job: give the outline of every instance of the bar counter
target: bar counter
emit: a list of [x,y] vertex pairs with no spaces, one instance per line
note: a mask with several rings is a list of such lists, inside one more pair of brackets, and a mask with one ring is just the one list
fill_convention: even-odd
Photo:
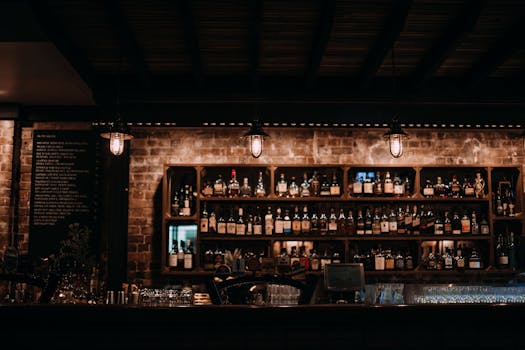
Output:
[[154,307],[119,305],[99,305],[49,304],[32,305],[15,304],[0,306],[0,334],[15,339],[22,348],[103,348],[150,349],[158,347],[204,349],[325,349],[339,347],[358,349],[459,349],[463,347],[479,349],[525,349],[523,333],[523,316],[525,312],[525,304],[387,305],[344,304],[283,306],[211,305],[196,306]]

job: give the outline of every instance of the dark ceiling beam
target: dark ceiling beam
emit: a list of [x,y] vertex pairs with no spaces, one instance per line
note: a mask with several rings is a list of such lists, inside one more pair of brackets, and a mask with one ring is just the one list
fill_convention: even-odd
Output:
[[134,72],[143,88],[151,88],[151,74],[148,66],[144,58],[143,53],[137,42],[134,34],[127,20],[126,16],[119,0],[105,0],[104,2],[106,11],[110,21],[117,35],[120,45],[130,62]]
[[250,77],[251,87],[256,90],[258,88],[260,59],[261,45],[262,23],[263,11],[262,0],[249,0],[250,12],[250,37],[249,41],[250,49],[250,64],[251,68]]
[[327,0],[323,2],[322,10],[319,18],[319,22],[312,49],[309,59],[305,74],[306,87],[311,88],[314,86],[316,77],[319,70],[323,55],[324,55],[332,30],[336,11],[336,0]]
[[105,98],[98,92],[99,88],[97,80],[96,72],[84,51],[79,47],[68,33],[61,19],[54,15],[49,7],[44,1],[36,0],[28,0],[28,4],[36,20],[45,36],[53,43],[62,55],[70,64],[91,91],[94,102],[98,104]]
[[426,53],[423,59],[416,69],[412,76],[412,86],[415,88],[420,88],[439,68],[449,55],[458,47],[465,35],[473,29],[483,8],[484,0],[467,0],[459,14],[451,22],[441,37],[437,41],[435,45]]
[[202,83],[203,77],[202,67],[202,63],[200,53],[199,42],[197,32],[195,26],[195,22],[191,5],[191,0],[179,0],[179,9],[183,19],[184,33],[185,40],[187,49],[189,53],[192,66],[193,74],[195,82],[199,87]]
[[495,46],[491,49],[475,63],[471,70],[466,74],[464,84],[465,88],[471,88],[486,78],[519,50],[525,48],[525,16],[521,16],[497,41]]
[[392,9],[386,20],[381,32],[369,53],[359,75],[359,83],[362,88],[368,88],[388,53],[392,48],[404,27],[408,15],[413,1],[411,0],[398,0],[400,1],[395,1]]

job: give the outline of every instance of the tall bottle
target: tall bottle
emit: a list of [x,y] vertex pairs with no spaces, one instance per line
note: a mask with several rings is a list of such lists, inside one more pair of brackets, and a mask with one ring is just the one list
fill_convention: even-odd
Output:
[[507,247],[504,241],[503,236],[504,235],[499,234],[497,238],[496,253],[496,257],[499,270],[500,269],[507,269],[509,266],[509,257],[507,251]]
[[330,184],[328,180],[328,178],[326,174],[323,174],[322,177],[319,194],[321,196],[329,196],[331,195],[330,188]]
[[328,232],[328,219],[324,210],[322,210],[319,219],[319,231],[321,235],[326,235]]
[[304,205],[303,210],[303,215],[301,219],[301,233],[305,234],[309,234],[311,230],[311,224],[310,219],[308,213],[308,209],[306,205]]
[[303,197],[311,197],[310,184],[308,180],[307,174],[305,171],[303,174],[303,180],[300,186],[300,196]]
[[278,182],[277,180],[276,191],[276,195],[279,197],[287,197],[288,195],[288,186],[284,173],[281,173]]
[[252,193],[252,189],[250,185],[249,184],[248,177],[244,177],[243,180],[243,185],[240,187],[239,192],[241,197],[251,197]]
[[315,196],[319,196],[320,188],[320,183],[319,176],[317,171],[314,171],[311,179],[310,180],[310,191],[311,195]]
[[336,235],[338,228],[337,219],[334,208],[331,208],[331,210],[328,222],[328,234],[331,235]]
[[200,220],[200,232],[203,233],[208,233],[209,231],[209,219],[208,212],[206,206],[206,201],[204,204],[202,213],[199,222]]
[[507,248],[508,254],[508,260],[509,268],[515,271],[518,267],[517,255],[515,239],[514,232],[511,231],[509,235]]
[[299,210],[298,206],[295,206],[294,209],[294,213],[292,219],[292,233],[295,235],[299,235],[301,232],[301,218],[299,214]]
[[187,240],[186,248],[184,252],[184,268],[185,270],[189,270],[193,269],[193,246],[191,240]]
[[388,170],[385,174],[385,177],[383,181],[384,182],[383,187],[384,194],[388,196],[392,196],[394,193],[394,185],[389,171]]
[[369,208],[367,208],[365,212],[365,235],[372,235],[373,233],[373,219]]
[[260,171],[258,177],[257,183],[255,189],[255,196],[258,197],[262,197],[266,196],[266,189],[264,184],[263,175],[262,171]]
[[240,185],[236,177],[236,170],[232,168],[231,173],[231,177],[228,184],[228,196],[231,197],[238,197],[239,195],[240,189]]
[[217,179],[215,180],[213,188],[213,195],[216,196],[225,196],[227,192],[227,186],[221,174],[219,174]]
[[283,233],[286,235],[288,235],[292,233],[292,223],[288,208],[285,210],[285,214],[283,218]]
[[238,212],[238,217],[236,223],[236,234],[239,235],[246,235],[246,224],[244,219],[243,208],[241,207],[239,207]]
[[333,196],[340,196],[341,194],[341,188],[337,178],[336,172],[334,170],[332,177],[332,181],[330,185],[330,195]]
[[281,208],[277,208],[276,213],[276,215],[274,223],[274,232],[275,234],[282,235],[284,232],[284,224],[283,219],[281,215]]
[[272,235],[272,234],[274,230],[274,220],[273,215],[271,211],[271,209],[270,205],[267,209],[267,213],[266,213],[264,218],[265,222],[264,221],[265,229],[265,235]]
[[185,242],[182,239],[180,242],[180,249],[178,250],[177,257],[177,264],[178,268],[183,269],[184,269],[184,262],[186,246]]
[[299,195],[299,187],[296,182],[295,176],[292,176],[291,179],[290,184],[288,188],[288,191],[289,197],[298,197]]
[[231,208],[230,211],[230,215],[226,223],[226,233],[228,234],[235,235],[236,233],[236,221],[234,217],[233,210],[233,208]]
[[359,235],[364,235],[365,233],[365,223],[361,208],[360,210],[359,208],[357,216],[356,234]]
[[226,234],[227,232],[227,226],[226,221],[223,216],[224,215],[219,215],[219,217],[217,221],[217,233],[220,234]]
[[175,238],[172,242],[172,248],[170,251],[168,258],[168,266],[171,268],[177,268],[178,256],[177,241]]

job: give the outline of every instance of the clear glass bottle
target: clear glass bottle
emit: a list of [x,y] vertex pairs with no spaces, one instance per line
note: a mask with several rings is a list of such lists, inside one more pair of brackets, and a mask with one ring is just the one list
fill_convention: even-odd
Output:
[[292,219],[292,233],[295,235],[299,235],[301,232],[301,218],[299,213],[299,209],[297,205],[294,208],[294,213]]
[[243,184],[240,188],[239,192],[241,197],[251,197],[252,191],[251,187],[249,184],[248,177],[244,177],[243,180]]
[[310,197],[311,194],[310,189],[310,184],[308,180],[307,174],[305,171],[303,174],[303,180],[300,186],[300,196],[303,197]]
[[177,241],[178,240],[174,239],[172,241],[172,248],[169,253],[168,260],[168,267],[173,268],[177,268],[178,258],[178,252]]
[[227,187],[225,182],[221,174],[219,174],[217,179],[215,180],[213,188],[213,195],[221,197],[226,195],[226,191]]
[[256,197],[265,197],[266,195],[266,189],[264,183],[263,177],[263,173],[264,172],[260,171],[258,177],[257,183],[255,189],[255,193],[254,193]]
[[308,209],[306,205],[304,205],[303,210],[303,215],[301,219],[301,233],[304,234],[309,234],[311,229],[311,224],[310,219],[308,213]]
[[268,205],[267,212],[264,217],[265,223],[264,221],[265,229],[265,235],[272,235],[272,234],[274,230],[274,220],[270,205],[269,207]]
[[289,197],[293,197],[291,198],[298,197],[299,195],[299,187],[296,182],[295,176],[292,176],[288,190]]
[[281,173],[278,181],[276,187],[276,195],[279,197],[287,197],[288,195],[288,186],[284,173]]

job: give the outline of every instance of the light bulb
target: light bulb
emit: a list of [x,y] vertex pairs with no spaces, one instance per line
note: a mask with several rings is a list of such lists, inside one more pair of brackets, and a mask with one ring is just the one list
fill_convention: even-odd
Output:
[[250,147],[251,153],[253,157],[257,158],[262,154],[263,140],[263,136],[261,135],[251,135],[250,138]]
[[396,158],[400,157],[403,153],[402,135],[398,134],[391,134],[389,137],[389,142],[390,152],[393,157]]
[[114,132],[110,134],[110,150],[113,154],[118,156],[122,154],[124,149],[124,145],[125,139],[123,134],[118,132]]

